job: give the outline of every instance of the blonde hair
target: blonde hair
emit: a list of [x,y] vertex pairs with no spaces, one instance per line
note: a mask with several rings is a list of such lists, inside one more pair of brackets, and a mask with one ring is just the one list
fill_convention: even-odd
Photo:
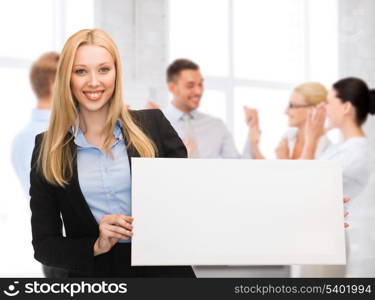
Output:
[[317,82],[309,82],[301,84],[294,89],[294,91],[299,93],[303,95],[307,104],[312,105],[318,105],[318,104],[323,102],[327,102],[327,98],[328,90],[321,84]]
[[84,29],[76,33],[69,38],[65,44],[60,57],[53,94],[53,106],[48,129],[44,135],[37,163],[39,170],[48,182],[55,185],[64,186],[69,182],[73,175],[73,164],[75,153],[71,146],[71,142],[74,138],[72,134],[69,134],[69,129],[75,124],[78,114],[78,103],[73,97],[70,85],[73,63],[77,49],[83,45],[95,45],[103,47],[110,53],[114,61],[116,72],[115,88],[112,96],[109,102],[108,114],[105,125],[104,130],[106,136],[103,147],[104,152],[111,153],[110,149],[113,133],[117,120],[120,120],[127,143],[127,148],[132,147],[139,153],[141,157],[156,157],[156,148],[154,144],[141,129],[134,122],[128,110],[124,107],[123,98],[121,64],[118,50],[114,42],[106,32],[98,29]]

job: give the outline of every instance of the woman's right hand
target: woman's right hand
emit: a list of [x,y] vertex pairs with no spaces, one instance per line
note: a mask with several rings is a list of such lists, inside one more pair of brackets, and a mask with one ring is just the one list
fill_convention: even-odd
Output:
[[107,252],[121,239],[130,239],[133,235],[132,229],[133,229],[132,223],[133,221],[133,217],[120,214],[112,214],[110,215],[105,215],[101,220],[99,224],[99,236],[96,241],[94,245],[94,256],[96,256]]
[[260,136],[261,132],[260,133],[259,123],[258,112],[256,109],[252,109],[246,106],[244,106],[245,118],[246,122],[249,127],[249,142],[253,145],[258,145],[260,140]]

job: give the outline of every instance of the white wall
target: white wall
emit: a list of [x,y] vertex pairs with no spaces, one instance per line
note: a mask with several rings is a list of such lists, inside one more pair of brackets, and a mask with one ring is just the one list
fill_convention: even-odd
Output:
[[[371,0],[339,0],[339,72],[340,78],[350,76],[355,76],[363,79],[369,84],[370,88],[375,88],[375,1]],[[351,203],[349,220],[350,226],[348,230],[351,244],[351,252],[349,258],[347,276],[351,277],[356,276],[371,277],[375,277],[375,175],[375,155],[372,155],[372,176],[369,184],[365,192]],[[364,127],[370,142],[370,149],[375,149],[375,116],[369,118]]]

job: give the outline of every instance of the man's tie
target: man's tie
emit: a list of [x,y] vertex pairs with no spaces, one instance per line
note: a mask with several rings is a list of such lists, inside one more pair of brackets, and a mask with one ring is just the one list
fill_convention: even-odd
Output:
[[182,118],[184,122],[185,138],[185,143],[188,149],[189,147],[190,149],[189,158],[199,158],[199,156],[196,138],[193,125],[191,119],[191,115],[186,113],[184,114],[183,114]]

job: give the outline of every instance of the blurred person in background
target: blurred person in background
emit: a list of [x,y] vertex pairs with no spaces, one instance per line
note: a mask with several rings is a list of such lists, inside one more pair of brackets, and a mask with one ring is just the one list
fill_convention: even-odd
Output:
[[[47,129],[52,106],[52,94],[59,58],[59,54],[55,52],[48,52],[39,57],[33,64],[30,71],[30,81],[32,89],[36,96],[37,102],[36,108],[32,109],[30,121],[27,124],[15,137],[12,144],[11,159],[13,166],[27,198],[29,199],[30,178],[31,160],[36,135]],[[65,270],[58,268],[50,267],[43,265],[43,272],[46,278],[65,278],[67,274]]]
[[27,196],[29,195],[30,182],[29,181],[31,158],[35,140],[35,136],[47,129],[52,106],[52,92],[56,74],[57,67],[59,59],[59,54],[55,52],[48,52],[39,57],[33,64],[30,71],[30,81],[32,89],[36,96],[37,104],[31,113],[31,118],[27,124],[15,137],[12,144],[12,164]]
[[[355,200],[364,190],[369,182],[371,170],[371,153],[368,140],[362,127],[369,114],[375,114],[375,91],[370,89],[364,81],[358,78],[350,77],[335,82],[328,94],[328,103],[317,107],[314,111],[310,112],[306,122],[305,142],[301,157],[303,159],[336,160],[341,162],[343,177],[343,195],[352,199],[350,203],[351,211]],[[346,235],[347,253],[348,260],[346,266],[303,266],[300,273],[302,277],[340,277],[375,276],[375,244],[370,228],[365,220],[355,219],[350,222],[353,228],[358,228],[361,236],[366,235],[363,239],[349,230]],[[344,141],[329,146],[325,151],[319,154],[317,153],[318,141],[323,132],[335,128],[340,130]],[[373,216],[375,212],[359,202],[357,208]],[[328,127],[324,129],[326,117],[328,121]],[[355,248],[352,241],[357,241]],[[373,254],[364,256],[365,252]],[[366,251],[361,253],[357,251]]]
[[[162,110],[165,115],[184,142],[187,149],[189,157],[196,158],[239,158],[241,157],[235,146],[233,138],[223,121],[217,118],[199,111],[199,107],[204,91],[204,79],[200,71],[199,65],[188,59],[177,59],[168,66],[166,74],[168,89],[172,96],[172,101],[166,108]],[[157,104],[153,102],[149,102],[146,108],[160,108]]]
[[[370,151],[368,141],[362,128],[362,126],[366,120],[368,115],[375,113],[375,94],[374,90],[370,90],[365,82],[358,78],[345,78],[334,83],[328,95],[328,104],[317,107],[315,111],[310,111],[307,121],[305,136],[305,142],[301,157],[303,159],[338,160],[342,163],[343,169],[343,174],[344,196],[352,199],[358,196],[364,189],[368,183],[370,175]],[[335,128],[339,129],[343,137],[343,141],[337,144],[331,144],[324,152],[316,153],[319,146],[319,140],[323,132]],[[326,116],[328,120],[328,128],[324,128],[325,120]]]
[[[289,103],[285,111],[285,112],[288,117],[288,126],[290,127],[281,140],[275,152],[278,159],[298,159],[301,157],[305,142],[305,127],[308,114],[313,108],[322,103],[326,103],[327,99],[327,90],[322,84],[315,82],[307,82],[295,87],[290,97]],[[249,127],[248,142],[246,145],[245,153],[250,153],[250,156],[254,159],[265,159],[259,145],[260,144],[261,132],[259,122],[258,111],[244,106],[246,121]],[[326,150],[330,143],[326,135],[323,133],[319,138],[316,150],[316,154],[319,155]]]

